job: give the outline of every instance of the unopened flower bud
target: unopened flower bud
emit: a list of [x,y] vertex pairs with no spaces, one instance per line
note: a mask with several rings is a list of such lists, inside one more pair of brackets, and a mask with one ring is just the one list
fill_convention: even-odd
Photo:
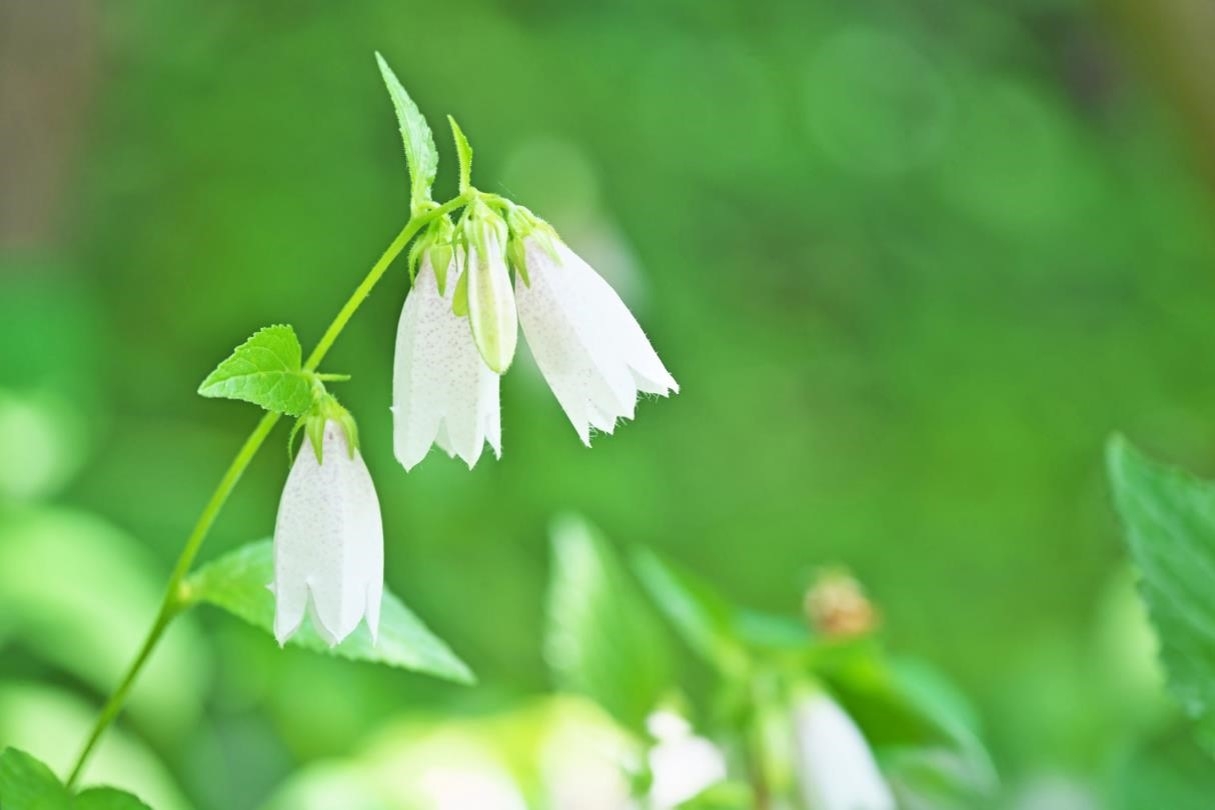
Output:
[[833,569],[820,572],[806,594],[804,604],[806,616],[816,633],[829,638],[849,638],[868,633],[875,629],[878,622],[877,612],[866,596],[860,583],[844,570]]
[[502,217],[478,198],[471,203],[466,214],[463,237],[466,267],[462,281],[464,288],[456,292],[466,294],[468,315],[474,341],[487,366],[499,375],[508,369],[513,359],[517,342],[518,325],[516,309],[506,257],[508,231]]

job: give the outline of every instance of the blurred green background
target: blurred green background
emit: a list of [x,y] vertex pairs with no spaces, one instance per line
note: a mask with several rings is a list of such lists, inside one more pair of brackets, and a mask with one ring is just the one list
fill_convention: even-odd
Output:
[[[454,190],[454,155],[440,124],[452,112],[477,148],[476,185],[515,198],[546,218],[623,292],[683,389],[673,400],[639,405],[638,420],[585,450],[529,362],[503,380],[504,459],[468,470],[438,455],[407,476],[391,457],[389,400],[392,339],[408,281],[403,263],[388,276],[330,355],[329,369],[355,375],[336,392],[357,417],[385,513],[387,581],[480,675],[474,689],[287,650],[219,612],[203,611],[174,629],[106,756],[199,808],[256,807],[302,764],[346,756],[399,718],[514,711],[550,688],[540,649],[551,515],[579,510],[617,542],[656,546],[742,603],[795,616],[809,576],[820,564],[847,564],[881,607],[888,646],[935,662],[976,700],[999,769],[1021,807],[1098,808],[1119,757],[1162,723],[1149,652],[1101,469],[1101,444],[1115,428],[1200,471],[1215,451],[1215,376],[1205,370],[1215,344],[1215,217],[1207,181],[1203,16],[1172,19],[1173,4],[1088,6],[1076,0],[791,2],[476,0],[457,4],[281,2],[5,2],[0,5],[0,515],[0,740],[33,740],[62,766],[147,625],[170,563],[218,476],[257,416],[249,406],[195,397],[198,381],[259,325],[290,321],[309,346],[407,216],[407,177],[395,120],[371,54],[382,50],[437,131],[441,194]],[[270,534],[287,460],[284,429],[256,462],[217,525],[203,558]]]

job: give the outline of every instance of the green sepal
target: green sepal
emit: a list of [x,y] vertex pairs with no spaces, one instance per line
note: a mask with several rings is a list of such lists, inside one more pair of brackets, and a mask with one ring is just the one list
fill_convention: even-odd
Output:
[[448,273],[454,254],[453,246],[449,241],[434,244],[430,251],[431,263],[435,274],[438,291],[441,296],[445,295]]
[[526,261],[526,251],[523,245],[522,239],[512,235],[508,243],[507,252],[510,263],[517,275],[526,286],[530,287],[530,277],[528,273]]
[[425,236],[414,241],[409,250],[407,260],[409,277],[411,286],[416,282],[416,278],[419,270],[422,255],[429,245],[429,239]]
[[561,262],[556,247],[559,238],[552,226],[523,206],[507,202],[506,221],[510,233],[507,252],[512,267],[525,285],[530,286],[530,274],[527,265],[526,251],[523,243],[527,238],[539,245],[555,263]]
[[323,445],[325,428],[328,421],[336,421],[346,434],[349,455],[352,459],[359,448],[359,441],[357,424],[349,411],[339,404],[335,397],[328,393],[318,381],[319,391],[312,409],[297,421],[291,432],[288,442],[289,457],[293,458],[293,448],[296,435],[303,429],[307,440],[315,453],[318,463],[323,463]]
[[438,291],[441,296],[445,295],[448,274],[454,254],[453,242],[455,235],[455,227],[447,216],[443,216],[432,224],[428,230],[431,238],[428,248],[430,261],[435,274]]
[[309,415],[305,420],[305,434],[307,439],[311,445],[319,464],[323,464],[323,444],[324,432],[326,420],[315,415]]
[[295,459],[296,454],[294,449],[296,437],[303,428],[307,419],[302,417],[297,419],[292,428],[289,435],[287,447],[288,457],[289,464],[293,464]]
[[462,195],[471,189],[471,170],[473,155],[473,150],[461,128],[452,116],[448,114],[448,120],[453,136],[459,164],[459,191]]
[[467,261],[468,255],[466,250],[464,254],[466,269],[459,277],[453,294],[452,309],[453,313],[458,317],[467,317],[469,313],[468,290],[468,280],[470,274]]

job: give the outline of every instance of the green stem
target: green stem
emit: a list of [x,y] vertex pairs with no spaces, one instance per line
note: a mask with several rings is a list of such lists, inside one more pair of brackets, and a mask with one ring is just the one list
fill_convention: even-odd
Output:
[[281,415],[277,413],[266,413],[259,422],[231,463],[208,501],[187,540],[169,578],[164,597],[155,621],[138,653],[118,686],[106,702],[67,780],[69,789],[75,785],[88,758],[105,730],[118,715],[139,673],[166,629],[183,605],[180,589],[192,563],[227,498],[263,443],[279,420]]
[[[188,537],[173,568],[156,619],[138,652],[119,684],[105,703],[67,780],[69,790],[75,786],[88,759],[104,732],[119,714],[140,672],[174,617],[189,604],[182,592],[183,583],[206,537],[232,491],[281,417],[279,413],[266,413],[246,440],[220,480]],[[418,232],[430,222],[467,203],[467,195],[460,195],[444,204],[411,218],[351,295],[325,332],[305,364],[306,370],[315,371],[347,324],[395,259]]]
[[349,321],[394,260],[417,233],[433,220],[448,213],[468,202],[468,194],[462,194],[444,204],[412,218],[393,241],[352,294],[326,331],[304,364],[305,370],[315,371]]

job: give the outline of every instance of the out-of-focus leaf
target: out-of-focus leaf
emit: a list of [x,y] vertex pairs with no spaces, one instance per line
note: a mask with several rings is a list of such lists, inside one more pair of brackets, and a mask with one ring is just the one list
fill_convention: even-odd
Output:
[[967,810],[990,805],[1000,783],[989,754],[979,736],[976,715],[968,700],[940,673],[920,661],[890,659],[871,639],[839,649],[828,671],[821,673],[844,708],[855,720],[882,761],[904,810]]
[[939,671],[924,661],[901,657],[888,660],[896,690],[905,698],[908,703],[932,719],[935,724],[945,729],[956,739],[965,736],[977,736],[980,731],[978,717],[968,698],[964,695]]
[[49,767],[31,755],[15,748],[9,747],[0,752],[0,806],[8,810],[70,810],[72,805],[69,793]]
[[[0,634],[20,641],[26,648],[104,693],[118,681],[154,618],[161,595],[159,580],[163,575],[136,540],[92,515],[64,510],[0,510],[0,617]],[[202,683],[209,669],[209,656],[190,617],[182,617],[164,639],[133,690],[129,706],[134,717],[168,737],[192,725],[198,714]]]
[[735,610],[734,623],[737,634],[747,644],[756,648],[775,651],[804,652],[815,641],[805,621],[787,615],[767,613],[743,608]]
[[941,747],[901,749],[884,752],[883,771],[898,799],[901,810],[971,810],[992,805],[996,786],[990,768],[983,762],[960,751]]
[[238,347],[209,374],[199,387],[198,393],[204,397],[238,399],[255,404],[271,411],[300,417],[311,406],[313,395],[313,382],[311,376],[302,370],[302,348],[291,325],[274,325],[260,329]]
[[151,810],[148,805],[132,794],[110,787],[98,787],[85,790],[72,800],[72,810]]
[[415,213],[431,199],[431,189],[437,173],[438,156],[431,130],[426,120],[395,74],[381,55],[377,52],[376,59],[394,106],[403,140],[411,181],[411,205]]
[[1150,618],[1160,637],[1169,686],[1187,714],[1197,721],[1200,740],[1209,750],[1215,751],[1215,724],[1211,715],[1215,702],[1215,604],[1210,597],[1215,590],[1215,484],[1198,480],[1182,471],[1151,462],[1121,437],[1114,437],[1107,448],[1108,469],[1117,507],[1125,527],[1130,550],[1141,575],[1141,590],[1148,605]]
[[71,404],[63,397],[47,391],[19,393],[0,390],[0,480],[0,497],[23,501],[40,499],[55,492],[78,470],[85,458],[85,430],[78,406]]
[[[365,624],[361,624],[344,642],[332,648],[306,622],[290,640],[291,644],[355,660],[368,661],[425,673],[461,683],[471,683],[474,679],[469,668],[396,597],[386,591],[383,597],[378,643],[374,643]],[[274,599],[267,587],[273,578],[273,550],[271,541],[265,540],[246,545],[203,567],[188,579],[186,586],[191,600],[211,603],[270,633],[273,627]]]
[[648,549],[640,548],[633,554],[633,567],[650,596],[689,647],[711,665],[726,673],[737,673],[747,665],[747,655],[736,633],[734,609],[709,585],[678,569]]
[[[96,707],[88,704],[71,694],[39,684],[0,683],[0,740],[30,753],[46,763],[54,773],[67,774],[95,719]],[[83,773],[81,783],[84,788],[103,785],[134,791],[156,810],[187,810],[191,805],[185,800],[165,766],[149,748],[120,728],[111,728],[103,737]],[[0,809],[9,810],[9,805],[0,798]],[[204,729],[196,729],[196,738],[206,733]]]
[[1176,728],[1163,738],[1151,741],[1135,752],[1118,769],[1112,792],[1114,810],[1209,810],[1215,791],[1215,770],[1212,766],[1209,753],[1195,742],[1192,728]]
[[677,810],[750,810],[755,807],[754,791],[749,784],[739,781],[724,781],[710,787],[678,806]]
[[978,737],[974,715],[964,697],[941,676],[922,663],[911,664],[892,661],[872,642],[853,644],[838,650],[830,664],[817,673],[827,682],[846,710],[857,722],[872,746],[894,748],[925,748],[944,747],[968,756],[976,772],[985,771],[993,783],[995,778],[988,755]]
[[612,549],[581,519],[569,515],[558,520],[552,530],[553,557],[545,645],[546,658],[560,687],[590,696],[627,727],[643,729],[645,719],[671,684],[671,661],[658,623]]

